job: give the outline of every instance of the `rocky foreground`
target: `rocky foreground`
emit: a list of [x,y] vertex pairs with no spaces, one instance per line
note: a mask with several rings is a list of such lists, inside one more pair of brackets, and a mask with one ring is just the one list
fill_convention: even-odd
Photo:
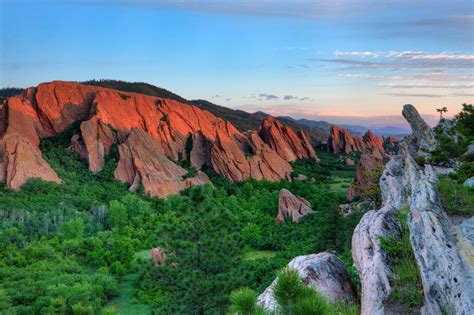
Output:
[[[142,184],[146,193],[155,196],[168,196],[190,186],[208,182],[207,176],[199,170],[207,166],[232,181],[240,181],[250,178],[271,180],[289,179],[292,168],[288,162],[303,158],[317,158],[306,134],[301,130],[296,132],[270,117],[263,122],[260,132],[252,131],[242,133],[231,124],[198,107],[167,99],[68,82],[55,81],[27,89],[21,96],[12,97],[0,106],[0,181],[5,181],[8,189],[19,189],[28,179],[37,177],[47,181],[61,182],[60,178],[43,158],[39,147],[40,139],[56,136],[77,123],[80,127],[71,139],[71,148],[88,161],[89,169],[96,174],[101,171],[113,145],[117,145],[119,150],[119,161],[115,174],[115,178],[129,185],[133,191]],[[189,161],[190,166],[198,171],[193,173],[179,165],[182,160]]]
[[[403,115],[411,125],[413,134],[402,141],[399,154],[392,157],[385,167],[380,182],[383,203],[381,209],[368,211],[362,218],[354,231],[352,239],[352,253],[354,262],[359,274],[362,288],[360,300],[362,315],[395,314],[404,313],[389,303],[389,295],[394,290],[391,280],[393,270],[389,257],[382,247],[380,240],[399,236],[402,228],[398,216],[399,211],[408,210],[407,223],[410,236],[410,241],[421,276],[424,297],[421,309],[412,309],[412,313],[433,314],[472,314],[474,307],[474,270],[472,232],[472,218],[465,220],[459,229],[455,227],[443,208],[436,189],[437,177],[433,167],[427,164],[423,166],[418,165],[415,158],[429,154],[437,145],[435,135],[411,104],[403,107]],[[352,285],[344,275],[346,271],[340,266],[334,269],[336,258],[330,259],[327,253],[296,257],[288,266],[297,269],[303,282],[332,300],[339,299],[347,300],[349,296],[344,290],[350,292]],[[259,298],[259,304],[269,310],[274,309],[275,304],[270,293],[274,282]],[[309,267],[312,274],[308,280]],[[319,282],[311,279],[324,280]],[[457,232],[460,228],[462,233]]]

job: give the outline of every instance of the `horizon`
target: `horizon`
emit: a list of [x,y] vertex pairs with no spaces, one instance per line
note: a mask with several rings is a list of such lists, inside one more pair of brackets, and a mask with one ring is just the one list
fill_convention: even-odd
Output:
[[16,1],[0,1],[1,26],[0,86],[26,87],[53,80],[78,81],[107,78],[132,82],[146,82],[169,90],[188,99],[205,99],[219,105],[251,112],[262,111],[274,115],[372,127],[393,126],[407,126],[400,114],[403,104],[413,103],[430,125],[436,124],[439,116],[434,109],[448,106],[448,117],[458,113],[462,103],[471,103],[474,96],[474,9],[471,1],[439,1],[434,4],[427,1],[402,1],[395,3],[342,0],[329,4],[304,1],[197,1],[140,0],[136,1],[85,0],[41,1],[22,0]]

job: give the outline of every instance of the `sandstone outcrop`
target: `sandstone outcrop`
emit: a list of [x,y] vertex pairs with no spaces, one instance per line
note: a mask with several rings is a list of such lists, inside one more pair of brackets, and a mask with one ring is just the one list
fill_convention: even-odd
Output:
[[348,154],[354,152],[364,153],[371,154],[380,159],[387,156],[387,154],[384,149],[382,139],[374,135],[372,131],[368,130],[363,136],[362,138],[358,137],[353,137],[349,132],[344,129],[334,125],[331,128],[330,135],[328,139],[328,148],[329,152],[336,153],[343,153]]
[[370,154],[363,154],[361,158],[358,166],[356,175],[348,191],[347,196],[348,200],[352,200],[362,195],[364,191],[365,191],[371,187],[378,185],[379,177],[381,176],[384,165],[382,159]]
[[259,134],[263,141],[265,143],[271,148],[277,152],[280,157],[289,162],[299,159],[313,158],[317,159],[315,152],[309,141],[307,135],[301,130],[296,133],[290,128],[285,126],[279,121],[271,116],[263,121]]
[[[263,124],[260,134],[265,135],[266,142],[255,132],[241,133],[231,124],[198,107],[167,99],[68,82],[55,81],[27,89],[22,95],[9,98],[0,108],[0,179],[6,181],[8,189],[17,189],[30,178],[37,177],[50,181],[61,182],[60,178],[43,158],[39,149],[40,138],[55,136],[75,123],[81,123],[71,140],[70,148],[87,160],[91,171],[97,173],[103,168],[106,156],[114,145],[119,145],[120,162],[115,174],[117,179],[129,184],[132,190],[141,184],[149,194],[163,196],[175,193],[181,188],[208,181],[206,175],[199,171],[194,178],[184,178],[186,171],[173,161],[187,160],[198,170],[205,166],[213,168],[217,172],[233,181],[239,181],[251,178],[270,180],[290,179],[292,168],[288,162],[298,158],[317,157],[303,132],[296,133],[279,122],[269,120]],[[151,146],[145,147],[137,143],[137,137]]]
[[276,218],[276,222],[279,223],[283,221],[287,218],[291,218],[293,222],[297,222],[304,216],[315,212],[311,209],[311,204],[305,199],[301,197],[296,196],[286,189],[281,189],[279,195],[279,210]]
[[[418,166],[410,152],[418,153],[419,148],[427,150],[433,148],[430,130],[417,114],[412,105],[404,107],[404,116],[408,119],[413,129],[413,135],[407,138],[402,145],[410,150],[402,150],[401,154],[393,157],[386,165],[380,181],[383,203],[382,209],[367,212],[360,221],[354,232],[352,240],[352,252],[355,265],[359,272],[362,288],[361,300],[362,314],[384,314],[388,312],[388,296],[393,289],[389,280],[391,275],[390,262],[380,245],[380,239],[400,234],[400,227],[396,217],[398,212],[404,207],[408,207],[407,225],[410,235],[410,241],[421,276],[424,293],[424,305],[420,311],[424,314],[441,314],[443,310],[458,314],[469,314],[474,308],[473,286],[474,272],[473,264],[462,255],[453,224],[443,209],[436,189],[437,177],[432,165]],[[421,136],[424,140],[416,138]]]
[[[324,252],[322,253],[296,257],[290,261],[287,267],[291,269],[297,270],[300,278],[304,284],[313,289],[333,302],[340,300],[345,301],[349,301],[356,300],[356,292],[353,284],[342,261],[336,256],[330,253]],[[273,296],[273,288],[276,284],[277,278],[272,283],[258,298],[258,304],[263,307],[266,311],[275,311],[277,308],[277,304]]]

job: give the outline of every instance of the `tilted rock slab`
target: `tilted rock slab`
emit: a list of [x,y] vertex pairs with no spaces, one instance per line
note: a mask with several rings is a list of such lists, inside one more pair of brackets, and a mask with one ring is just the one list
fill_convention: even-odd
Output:
[[296,196],[286,189],[281,189],[279,195],[279,210],[276,218],[276,222],[279,223],[290,217],[293,222],[297,222],[304,216],[314,213],[309,202],[305,199],[301,197]]
[[[288,268],[297,270],[300,278],[304,284],[316,291],[333,302],[340,300],[347,301],[351,301],[356,300],[356,292],[353,284],[348,274],[344,264],[338,257],[330,253],[324,252],[322,253],[296,257],[289,262]],[[275,311],[278,306],[273,296],[273,289],[276,284],[276,278],[268,288],[258,297],[258,304],[268,311]]]
[[285,161],[294,161],[298,159],[302,159],[309,158],[318,159],[313,148],[312,147],[306,134],[301,129],[297,134],[290,128],[285,126],[279,121],[271,116],[263,121],[259,134],[263,141],[279,154]]
[[[281,130],[285,130],[284,142],[274,150],[255,132],[241,133],[230,123],[198,107],[171,100],[134,93],[121,92],[111,89],[70,82],[55,81],[27,89],[22,95],[9,98],[0,108],[0,180],[6,181],[8,189],[18,189],[29,179],[35,177],[50,181],[61,182],[60,178],[43,158],[39,149],[40,138],[55,136],[74,123],[80,122],[80,129],[71,140],[71,148],[88,161],[89,168],[94,174],[102,170],[107,155],[115,144],[121,146],[121,166],[115,173],[117,178],[129,184],[132,190],[141,185],[151,194],[162,197],[177,192],[177,188],[203,182],[207,179],[200,171],[195,178],[183,180],[183,168],[169,165],[181,159],[188,160],[198,170],[205,166],[212,167],[215,171],[233,181],[240,181],[250,178],[270,180],[290,179],[291,167],[288,161],[293,160],[292,152],[298,158],[310,157],[315,154],[304,133],[295,134],[290,128],[278,125]],[[147,139],[147,143],[153,143],[149,149],[132,142],[138,135],[138,131],[130,138],[133,129],[142,130],[139,137]],[[163,156],[172,160],[158,167],[157,161],[164,161]],[[186,151],[190,139],[192,143],[191,153]],[[144,152],[157,155],[146,158]],[[165,172],[173,168],[176,172]],[[160,172],[167,173],[164,178]]]

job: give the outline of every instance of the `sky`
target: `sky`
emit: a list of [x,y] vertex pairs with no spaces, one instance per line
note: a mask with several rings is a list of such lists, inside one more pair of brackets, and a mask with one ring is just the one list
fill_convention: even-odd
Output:
[[450,116],[459,111],[462,103],[474,103],[474,1],[442,0],[430,1],[420,0],[372,1],[338,0],[326,1],[286,0],[0,0],[0,87],[26,87],[53,80],[80,81],[94,79],[113,79],[151,83],[174,92],[188,99],[206,99],[220,105],[252,112],[260,110],[272,114],[350,124],[363,124],[369,126],[403,125],[404,121],[400,114],[402,104],[413,103],[432,125],[438,117],[435,109],[446,105]]

